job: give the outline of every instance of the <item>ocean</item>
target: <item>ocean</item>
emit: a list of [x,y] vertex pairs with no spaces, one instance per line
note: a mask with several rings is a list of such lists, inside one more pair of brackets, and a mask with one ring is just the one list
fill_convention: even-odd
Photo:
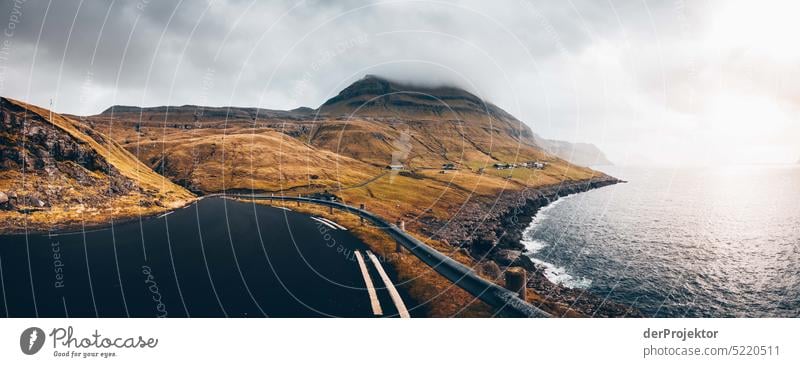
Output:
[[581,289],[606,299],[636,307],[649,317],[800,317],[800,165],[765,166],[732,166],[709,168],[679,168],[603,167],[598,169],[628,182],[565,197],[540,210],[523,235],[528,254],[535,262],[545,267],[548,279],[568,287]]

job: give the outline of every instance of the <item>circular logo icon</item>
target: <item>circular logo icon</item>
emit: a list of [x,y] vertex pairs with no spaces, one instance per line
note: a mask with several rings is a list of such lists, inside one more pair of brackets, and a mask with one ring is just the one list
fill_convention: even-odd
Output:
[[23,331],[20,337],[20,347],[23,353],[27,355],[32,355],[36,353],[41,349],[44,344],[45,340],[45,335],[42,329],[35,327],[30,327]]

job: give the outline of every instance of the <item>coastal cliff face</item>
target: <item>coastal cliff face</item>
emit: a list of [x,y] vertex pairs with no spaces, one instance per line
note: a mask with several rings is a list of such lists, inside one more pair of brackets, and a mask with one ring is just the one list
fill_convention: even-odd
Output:
[[613,164],[599,148],[593,144],[583,143],[573,143],[565,141],[544,139],[535,135],[534,141],[540,146],[548,152],[554,155],[578,165],[585,166],[605,166]]

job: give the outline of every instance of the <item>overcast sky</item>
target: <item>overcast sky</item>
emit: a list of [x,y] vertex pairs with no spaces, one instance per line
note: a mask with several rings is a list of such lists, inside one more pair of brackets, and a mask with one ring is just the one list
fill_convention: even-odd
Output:
[[301,106],[316,107],[365,73],[427,84],[459,85],[513,113],[543,137],[594,143],[618,164],[792,163],[800,158],[800,48],[795,37],[800,33],[797,2],[673,1],[353,1],[259,2],[248,0],[212,1],[146,0],[133,1],[57,0],[3,0],[0,53],[0,94],[47,107],[52,98],[56,112],[95,114],[114,104],[150,106],[191,104],[289,109]]

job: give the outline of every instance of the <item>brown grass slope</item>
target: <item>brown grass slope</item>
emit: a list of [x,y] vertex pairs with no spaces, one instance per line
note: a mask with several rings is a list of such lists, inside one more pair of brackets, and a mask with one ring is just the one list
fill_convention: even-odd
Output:
[[46,230],[78,223],[97,224],[110,220],[149,214],[184,205],[194,198],[191,193],[161,176],[145,165],[123,147],[103,134],[77,121],[42,108],[7,98],[0,98],[0,192],[9,199],[0,205],[0,220],[3,232],[19,231],[25,228],[29,230]]
[[305,144],[290,136],[268,129],[232,128],[228,129],[203,129],[189,132],[177,129],[151,129],[132,139],[124,146],[157,171],[190,189],[201,192],[218,192],[228,190],[243,190],[252,189],[264,191],[314,190],[337,189],[342,186],[355,185],[379,173],[377,168],[351,158]]

